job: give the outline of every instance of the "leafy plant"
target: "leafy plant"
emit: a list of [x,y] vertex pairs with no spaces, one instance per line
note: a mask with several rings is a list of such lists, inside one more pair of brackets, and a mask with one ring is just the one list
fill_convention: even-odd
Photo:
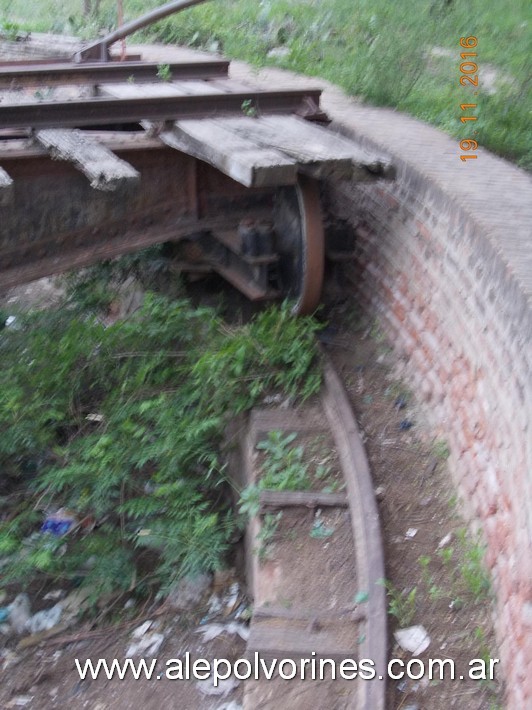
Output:
[[258,113],[256,108],[253,104],[253,102],[251,99],[247,99],[242,102],[241,106],[243,114],[249,117],[257,117]]
[[308,476],[308,465],[304,461],[304,450],[302,446],[292,447],[291,445],[297,437],[296,432],[284,435],[282,431],[272,431],[268,433],[267,439],[257,444],[257,449],[264,451],[266,455],[262,468],[263,473],[259,486],[264,489],[281,490],[298,490],[310,488],[310,480]]
[[240,513],[251,518],[257,516],[260,510],[260,488],[255,485],[250,485],[243,489],[240,495],[239,508]]
[[255,539],[260,543],[257,552],[258,559],[262,562],[266,560],[269,554],[271,546],[276,535],[282,518],[282,511],[275,514],[266,514],[262,520],[260,530]]
[[172,76],[169,64],[159,64],[157,68],[157,72],[156,76],[161,80],[167,82],[172,80]]
[[[194,308],[184,299],[174,301],[147,292],[142,308],[128,319],[107,326],[78,304],[20,317],[19,329],[6,328],[0,332],[0,464],[3,474],[0,484],[0,552],[4,582],[28,583],[40,576],[80,583],[97,594],[123,593],[134,588],[140,594],[157,587],[162,595],[183,575],[216,568],[228,550],[235,524],[232,514],[221,503],[220,489],[227,483],[219,446],[227,419],[250,406],[271,386],[295,395],[308,396],[320,385],[313,334],[317,325],[310,319],[293,319],[288,305],[262,312],[252,323],[233,329],[225,325],[211,308]],[[61,507],[73,511],[77,522],[71,532],[59,538],[39,530],[45,518]]]
[[406,589],[399,591],[390,580],[383,580],[382,583],[386,589],[389,600],[388,613],[396,618],[401,627],[406,627],[411,624],[414,618],[416,610],[416,603],[417,587],[413,587],[410,591]]
[[475,601],[486,599],[489,595],[491,588],[491,584],[489,576],[484,566],[484,556],[485,550],[484,546],[479,539],[473,540],[469,538],[465,529],[462,529],[457,532],[457,536],[460,547],[460,559],[458,567],[460,579],[468,594],[472,596]]
[[9,41],[17,41],[21,32],[21,24],[7,20],[2,20],[4,21],[0,21],[0,37],[5,39]]

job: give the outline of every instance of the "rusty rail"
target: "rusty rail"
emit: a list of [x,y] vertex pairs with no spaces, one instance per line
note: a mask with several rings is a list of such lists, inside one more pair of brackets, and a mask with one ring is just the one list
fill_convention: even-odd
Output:
[[75,127],[121,123],[134,123],[144,119],[149,120],[170,120],[218,116],[231,113],[241,115],[244,102],[249,102],[258,113],[298,113],[309,117],[309,106],[313,106],[319,112],[320,89],[303,90],[255,91],[207,95],[183,95],[158,97],[156,101],[150,97],[128,99],[108,98],[99,98],[57,102],[20,103],[0,106],[0,127],[5,128],[30,127],[34,128],[53,127]]
[[206,0],[174,0],[152,10],[138,18],[122,25],[102,38],[93,42],[74,54],[73,60],[76,62],[91,61],[109,61],[109,47],[116,42],[141,29],[179,11],[200,4]]
[[[137,81],[157,81],[159,66],[156,62],[143,62],[129,61],[125,62],[87,63],[75,64],[66,62],[60,63],[44,63],[37,65],[22,64],[14,66],[0,66],[0,89],[9,89],[25,87],[88,83],[92,84],[118,82],[123,82],[132,77]],[[224,78],[228,76],[229,60],[213,60],[190,63],[170,63],[168,67],[173,80],[191,80]]]

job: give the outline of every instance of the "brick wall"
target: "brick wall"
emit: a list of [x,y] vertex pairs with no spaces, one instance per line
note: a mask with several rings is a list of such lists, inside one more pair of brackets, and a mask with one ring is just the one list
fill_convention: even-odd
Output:
[[[492,573],[497,594],[497,624],[500,650],[508,685],[508,707],[519,709],[532,705],[532,512],[531,349],[532,315],[530,297],[498,243],[490,239],[484,216],[462,208],[436,181],[419,174],[417,166],[398,159],[399,179],[393,183],[328,185],[325,198],[333,212],[348,219],[356,228],[355,282],[359,300],[375,313],[406,363],[406,378],[424,401],[432,423],[450,446],[450,468],[470,517],[480,521],[487,545],[487,563]],[[531,264],[532,242],[530,237],[521,258]],[[498,209],[505,211],[502,198]],[[527,177],[515,170],[519,178]]]
[[[479,147],[477,160],[460,161],[458,142],[430,126],[395,111],[364,106],[321,79],[303,77],[274,68],[256,72],[244,64],[233,62],[231,76],[266,86],[316,85],[323,89],[322,106],[334,120],[332,128],[353,137],[368,148],[389,154],[398,169],[397,181],[374,184],[346,183],[326,186],[326,200],[339,216],[348,217],[357,230],[356,291],[361,302],[378,314],[397,350],[406,357],[406,372],[412,386],[424,401],[432,424],[451,447],[450,468],[470,518],[479,523],[488,547],[487,560],[497,593],[497,629],[500,656],[507,685],[507,710],[532,708],[532,186],[531,176]],[[460,116],[458,95],[454,106],[449,105],[449,115]]]

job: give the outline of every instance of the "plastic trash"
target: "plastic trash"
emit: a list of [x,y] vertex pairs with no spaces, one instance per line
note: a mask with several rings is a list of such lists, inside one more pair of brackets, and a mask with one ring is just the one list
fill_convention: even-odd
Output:
[[59,509],[58,511],[46,517],[45,521],[41,527],[41,532],[45,533],[46,532],[58,537],[61,537],[69,532],[77,523],[77,517],[72,513],[64,509]]

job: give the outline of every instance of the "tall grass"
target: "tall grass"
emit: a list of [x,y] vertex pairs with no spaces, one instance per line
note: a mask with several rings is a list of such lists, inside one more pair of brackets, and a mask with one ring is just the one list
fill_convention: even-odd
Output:
[[[229,57],[241,58],[260,66],[273,63],[311,75],[325,77],[371,104],[397,108],[435,125],[455,136],[469,137],[470,125],[460,123],[460,103],[477,103],[475,128],[479,144],[532,170],[532,60],[530,52],[532,29],[532,6],[528,0],[419,0],[415,2],[391,2],[387,0],[235,0],[212,0],[203,5],[178,14],[149,29],[142,37],[147,39],[211,49],[217,48]],[[97,26],[110,26],[116,22],[116,0],[101,0],[98,13],[84,20],[81,15],[82,0],[34,0],[29,13],[27,0],[0,0],[0,16],[14,20],[29,28],[95,34]],[[472,87],[459,85],[460,37],[470,35],[478,37],[479,95],[473,98]],[[127,18],[133,17],[159,4],[161,0],[124,0]],[[268,57],[268,51],[278,47],[286,47],[287,55],[279,59]],[[495,70],[495,79],[488,86],[483,82],[489,71]],[[434,47],[448,51],[433,54]]]

